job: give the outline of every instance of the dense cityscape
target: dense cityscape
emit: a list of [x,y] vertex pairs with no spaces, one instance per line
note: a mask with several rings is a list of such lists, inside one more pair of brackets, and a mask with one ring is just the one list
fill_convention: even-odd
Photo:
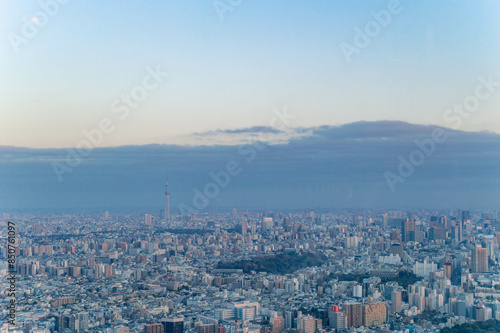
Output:
[[0,0],[0,50],[0,333],[494,333],[500,333],[500,19],[500,1],[371,0],[359,1],[220,0],[198,1],[151,0],[143,1]]
[[[497,212],[449,211],[301,211],[289,212],[273,211],[259,212],[233,210],[229,212],[184,215],[143,213],[124,214],[105,212],[93,214],[4,213],[2,217],[2,244],[7,244],[7,221],[16,223],[16,332],[34,333],[66,332],[269,333],[293,332],[300,333],[331,332],[438,332],[445,327],[500,318],[500,277],[497,257],[500,221]],[[2,294],[3,324],[2,332],[13,332],[9,325],[7,287]],[[8,276],[7,246],[2,246],[2,277]]]

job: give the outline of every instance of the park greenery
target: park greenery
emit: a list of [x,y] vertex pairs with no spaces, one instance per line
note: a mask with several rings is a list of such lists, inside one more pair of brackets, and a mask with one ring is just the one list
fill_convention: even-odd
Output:
[[219,262],[216,268],[223,269],[242,269],[246,273],[250,273],[251,271],[260,272],[265,272],[275,274],[289,274],[303,268],[315,266],[320,266],[326,262],[327,260],[326,256],[318,253],[303,252],[299,253],[292,251],[288,252],[284,252],[276,255],[255,257],[250,260],[240,260],[232,262]]

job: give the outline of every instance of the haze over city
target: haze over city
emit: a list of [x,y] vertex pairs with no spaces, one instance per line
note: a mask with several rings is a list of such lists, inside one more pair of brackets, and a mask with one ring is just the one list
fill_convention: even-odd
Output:
[[0,0],[0,249],[0,333],[487,333],[500,331],[500,41],[500,1],[372,0],[204,0],[188,1]]

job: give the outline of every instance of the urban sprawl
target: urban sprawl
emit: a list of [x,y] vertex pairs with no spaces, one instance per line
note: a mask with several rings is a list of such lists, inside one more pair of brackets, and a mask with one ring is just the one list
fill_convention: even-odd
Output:
[[[2,213],[0,221],[0,273],[2,277],[2,332],[47,333],[51,332],[162,333],[281,333],[359,332],[436,332],[461,324],[500,320],[500,272],[499,267],[500,219],[497,212],[481,212],[460,210],[396,211],[357,210],[332,212],[320,211],[239,211],[234,209],[228,212],[200,213],[189,215],[104,212],[96,214]],[[9,268],[9,222],[15,227],[15,267]],[[13,268],[15,279],[15,298],[8,292]],[[9,304],[15,304],[15,326],[9,317]]]

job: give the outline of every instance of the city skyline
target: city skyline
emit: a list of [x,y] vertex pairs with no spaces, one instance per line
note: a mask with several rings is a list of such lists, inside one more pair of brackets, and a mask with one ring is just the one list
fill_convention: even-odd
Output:
[[500,39],[500,1],[370,0],[204,0],[186,1],[0,0],[0,168],[0,275],[4,289],[0,301],[0,333],[353,333],[357,332],[432,333],[500,331]]

